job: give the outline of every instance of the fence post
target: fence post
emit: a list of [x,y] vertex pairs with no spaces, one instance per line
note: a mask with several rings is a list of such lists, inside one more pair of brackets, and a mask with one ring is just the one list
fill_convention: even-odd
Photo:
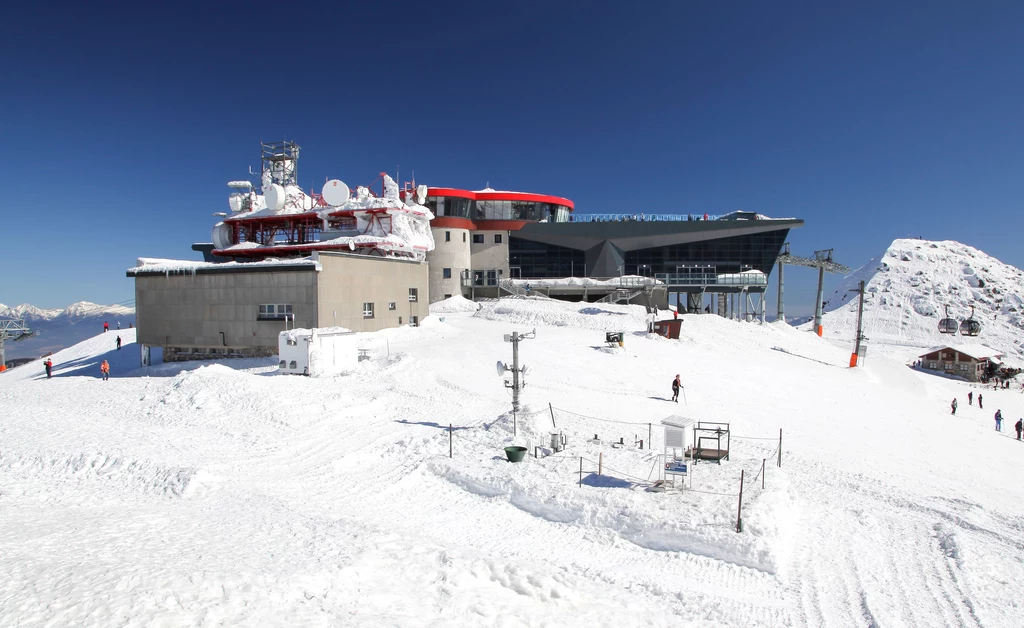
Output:
[[781,467],[782,453],[782,439],[783,437],[782,428],[780,428],[779,444],[778,449],[778,467]]
[[599,458],[598,465],[599,463],[598,472],[598,476],[602,475],[603,457],[603,452],[599,452]]
[[551,417],[553,428],[553,429],[557,429],[557,427],[555,423],[555,418],[552,405],[549,401],[549,409]]
[[761,474],[762,480],[762,489],[766,488],[765,487],[765,471],[766,459],[763,459],[762,466]]
[[583,458],[581,455],[580,459],[579,478],[579,487],[582,487],[582,482],[583,462]]
[[745,471],[741,470],[741,484],[739,494],[739,501],[737,519],[736,528],[736,532],[738,533],[742,532],[742,521],[741,517],[742,511],[742,496],[743,492],[744,472]]
[[653,424],[649,423],[649,432],[648,443],[652,442],[652,425]]
[[452,444],[452,424],[450,424],[449,429],[449,442],[450,448],[449,457],[452,458],[453,449]]

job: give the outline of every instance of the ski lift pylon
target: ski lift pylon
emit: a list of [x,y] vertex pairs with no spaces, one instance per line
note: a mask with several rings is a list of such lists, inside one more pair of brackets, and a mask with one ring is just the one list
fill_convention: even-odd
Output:
[[971,316],[960,323],[959,330],[961,335],[966,336],[971,336],[971,337],[979,335],[981,330],[981,325],[978,321],[974,320],[974,306],[971,306]]
[[946,316],[939,321],[939,332],[945,334],[951,334],[955,335],[960,327],[960,326],[957,320],[949,316],[948,305],[944,307]]

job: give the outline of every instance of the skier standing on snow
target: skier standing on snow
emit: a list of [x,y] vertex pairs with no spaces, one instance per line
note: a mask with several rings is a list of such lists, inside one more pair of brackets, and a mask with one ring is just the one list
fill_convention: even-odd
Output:
[[119,319],[116,324],[118,330],[122,329],[121,328],[121,325]]
[[120,350],[122,342],[120,336],[117,336],[116,341],[116,346],[117,350]]
[[954,398],[951,403],[951,412],[954,416],[955,415],[957,408],[957,402],[956,398]]
[[972,391],[968,393],[968,397],[969,405],[973,405],[973,393]]
[[979,405],[979,409],[983,409],[983,396],[980,392],[978,396]]
[[109,363],[104,359],[100,367],[103,380],[107,381],[109,377],[109,368],[110,370]]
[[108,331],[109,327],[109,326],[108,322],[104,321],[103,326],[104,333]]
[[52,377],[52,362],[48,357],[44,364],[46,375],[48,379]]
[[1001,432],[1001,424],[1002,420],[1001,409],[997,409],[997,411],[994,416],[996,425],[995,429]]
[[1019,441],[1021,440],[1022,430],[1024,430],[1024,419],[1018,419],[1014,427],[1016,432],[1017,440]]
[[678,373],[672,383],[672,388],[673,394],[672,401],[678,403],[678,396],[680,391],[681,385],[680,375]]

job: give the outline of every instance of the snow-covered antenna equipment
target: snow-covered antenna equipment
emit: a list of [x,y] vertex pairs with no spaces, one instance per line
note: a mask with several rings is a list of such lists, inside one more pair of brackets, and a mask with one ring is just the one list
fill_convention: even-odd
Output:
[[507,369],[503,362],[499,360],[496,364],[496,370],[499,377],[503,376]]
[[[262,165],[261,180],[265,180],[269,176],[270,182],[282,186],[298,186],[297,171],[297,164],[300,148],[294,141],[280,141],[279,142],[261,143],[261,159]],[[268,190],[264,190],[265,195]]]
[[337,179],[333,179],[326,182],[323,187],[321,193],[324,200],[331,206],[341,206],[348,202],[350,195],[350,188],[342,181]]

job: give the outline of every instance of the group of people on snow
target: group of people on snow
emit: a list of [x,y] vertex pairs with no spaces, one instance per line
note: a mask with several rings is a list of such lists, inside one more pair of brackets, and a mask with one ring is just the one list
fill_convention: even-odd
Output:
[[[1024,432],[1024,418],[1021,418],[1013,425],[1016,433],[1016,438],[1018,441],[1022,440],[1022,432]],[[1002,423],[1003,417],[1000,408],[994,413],[995,427],[996,431],[1002,432]],[[951,405],[951,414],[955,415],[958,407],[957,399],[953,398]],[[983,408],[983,396],[980,392],[977,396],[979,410]],[[973,391],[969,391],[967,397],[970,405],[973,405]]]

